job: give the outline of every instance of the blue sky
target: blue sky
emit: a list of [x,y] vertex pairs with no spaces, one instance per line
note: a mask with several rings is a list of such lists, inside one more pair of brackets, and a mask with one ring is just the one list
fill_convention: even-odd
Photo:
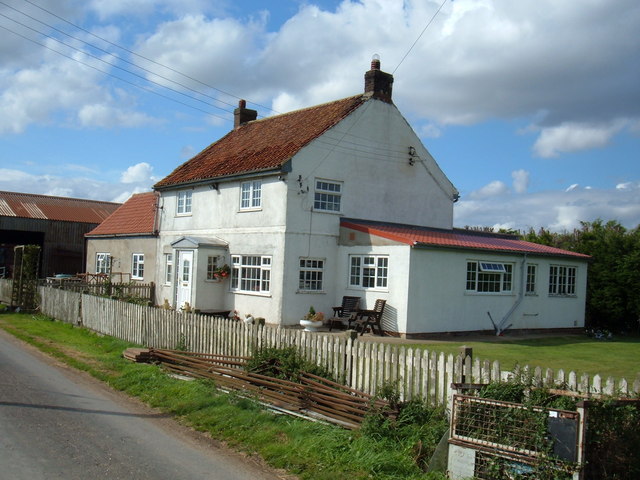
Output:
[[65,0],[1,0],[0,15],[0,189],[124,202],[134,192],[146,191],[155,182],[232,128],[232,110],[241,97],[263,117],[356,94],[363,90],[363,76],[374,53],[380,55],[383,70],[394,74],[394,101],[462,196],[454,209],[454,225],[569,230],[586,221],[615,219],[631,229],[640,223],[640,4],[636,0],[565,2],[546,0],[365,0],[355,1]]

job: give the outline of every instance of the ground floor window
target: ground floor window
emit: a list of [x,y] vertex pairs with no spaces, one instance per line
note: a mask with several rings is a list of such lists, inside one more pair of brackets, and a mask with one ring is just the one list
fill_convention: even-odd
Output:
[[527,264],[526,282],[526,286],[525,293],[531,295],[535,294],[536,292],[537,265],[533,264]]
[[315,292],[323,290],[324,259],[301,258],[299,264],[299,291],[306,291]]
[[167,284],[171,284],[172,282],[173,268],[173,256],[170,252],[169,254],[165,254],[165,283]]
[[388,275],[389,261],[388,256],[374,255],[350,255],[349,286],[374,289],[377,288],[387,288],[388,284]]
[[572,296],[576,295],[576,267],[559,265],[550,265],[549,282],[549,295],[568,296]]
[[216,256],[211,256],[211,255],[207,257],[207,274],[206,279],[209,280],[216,280],[216,271],[218,268],[218,257]]
[[110,253],[96,253],[96,273],[101,274],[106,274],[110,273],[111,269],[111,257]]
[[271,256],[249,255],[232,255],[231,283],[231,289],[235,291],[257,293],[268,293],[270,290],[271,264]]
[[142,280],[144,276],[144,254],[134,253],[132,256],[132,279]]
[[498,293],[511,292],[512,288],[513,264],[497,262],[477,261],[467,261],[466,284],[466,291],[470,292],[485,293]]

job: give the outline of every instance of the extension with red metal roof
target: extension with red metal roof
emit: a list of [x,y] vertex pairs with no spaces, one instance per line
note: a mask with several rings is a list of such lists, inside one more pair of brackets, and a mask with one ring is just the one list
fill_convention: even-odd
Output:
[[155,192],[147,192],[145,193],[135,194],[131,197],[122,205],[99,225],[84,236],[88,237],[111,236],[138,235],[152,235],[157,233],[156,215],[158,194]]
[[153,187],[157,189],[197,184],[219,178],[232,177],[236,175],[280,170],[298,151],[346,117],[369,98],[365,95],[357,95],[351,97],[263,119],[250,121],[242,124],[189,160],[178,167],[170,174]]
[[538,255],[573,257],[589,260],[590,256],[553,247],[524,241],[512,235],[504,234],[496,234],[459,229],[445,230],[426,227],[396,224],[392,223],[343,218],[340,223],[341,227],[358,231],[417,247],[435,247],[473,249],[509,253],[524,253]]
[[15,217],[49,220],[99,224],[116,210],[122,204],[116,203],[81,199],[33,194],[13,192],[0,191],[0,216]]

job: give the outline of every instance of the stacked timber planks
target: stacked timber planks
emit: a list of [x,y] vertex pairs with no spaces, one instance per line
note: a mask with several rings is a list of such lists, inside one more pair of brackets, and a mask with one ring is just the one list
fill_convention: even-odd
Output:
[[139,363],[148,363],[152,361],[153,357],[150,349],[146,348],[136,348],[132,347],[127,349],[123,353],[123,357],[134,362]]

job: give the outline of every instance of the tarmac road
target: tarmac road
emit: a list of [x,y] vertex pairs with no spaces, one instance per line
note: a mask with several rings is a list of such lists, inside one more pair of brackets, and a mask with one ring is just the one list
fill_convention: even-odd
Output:
[[0,330],[0,480],[31,480],[74,479],[93,480],[110,479],[127,480],[197,480],[201,479],[224,480],[274,480],[280,478],[253,460],[222,448],[203,436],[181,426],[174,421],[110,389],[87,375],[61,365]]

